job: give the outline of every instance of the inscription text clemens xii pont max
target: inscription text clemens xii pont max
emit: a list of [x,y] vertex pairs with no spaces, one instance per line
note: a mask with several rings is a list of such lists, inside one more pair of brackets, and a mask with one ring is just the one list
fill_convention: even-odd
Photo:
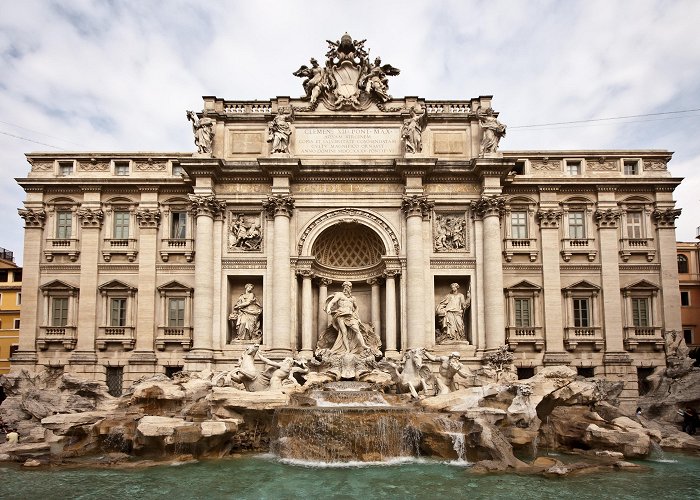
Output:
[[400,129],[384,127],[364,128],[326,128],[296,127],[295,149],[297,155],[398,155],[400,151]]

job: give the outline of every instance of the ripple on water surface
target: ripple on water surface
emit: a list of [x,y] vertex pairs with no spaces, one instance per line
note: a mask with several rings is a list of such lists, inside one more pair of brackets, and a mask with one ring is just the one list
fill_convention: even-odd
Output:
[[613,472],[590,476],[559,478],[548,478],[510,474],[482,475],[471,473],[468,467],[450,466],[443,462],[426,459],[403,459],[379,465],[362,463],[348,464],[342,467],[300,462],[285,463],[268,454],[184,464],[178,467],[161,466],[138,469],[78,469],[54,468],[22,469],[15,464],[0,464],[0,498],[26,499],[51,498],[110,500],[123,499],[139,500],[165,498],[169,500],[190,499],[277,499],[358,498],[364,500],[376,498],[451,498],[518,500],[551,498],[602,499],[700,499],[700,459],[668,453],[663,462],[647,461],[643,463],[652,469],[648,472]]

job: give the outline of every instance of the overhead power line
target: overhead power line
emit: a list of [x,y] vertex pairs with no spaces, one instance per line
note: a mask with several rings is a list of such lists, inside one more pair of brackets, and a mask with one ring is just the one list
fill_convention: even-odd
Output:
[[60,141],[82,147],[80,144],[58,137],[47,134],[43,132],[32,129],[8,122],[0,120],[0,123],[13,127],[25,130],[39,134],[49,138],[56,139]]
[[683,110],[664,112],[631,115],[614,117],[609,117],[593,119],[569,121],[526,125],[512,126],[508,127],[509,129],[528,128],[541,127],[559,125],[580,124],[585,123],[607,121],[654,116],[677,114],[695,112],[700,111],[700,108],[695,109]]
[[0,131],[0,134],[26,141],[45,146],[65,151],[65,149],[60,147],[45,143],[37,141],[24,137],[4,132]]

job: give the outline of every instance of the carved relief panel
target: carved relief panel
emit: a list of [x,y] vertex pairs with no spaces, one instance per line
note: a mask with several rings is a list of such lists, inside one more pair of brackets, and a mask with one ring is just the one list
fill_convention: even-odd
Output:
[[260,212],[230,212],[228,218],[229,222],[228,227],[228,249],[235,252],[262,252],[263,231]]
[[433,218],[433,248],[435,252],[462,252],[466,251],[467,243],[467,229],[466,218],[463,212],[436,212]]

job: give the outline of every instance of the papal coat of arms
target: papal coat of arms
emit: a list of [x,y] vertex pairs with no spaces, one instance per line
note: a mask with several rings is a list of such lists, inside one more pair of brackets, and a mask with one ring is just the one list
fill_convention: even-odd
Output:
[[388,77],[398,75],[400,70],[388,64],[383,65],[379,57],[375,58],[374,62],[370,62],[369,50],[364,47],[365,40],[354,40],[346,33],[337,41],[326,40],[329,45],[325,64],[322,68],[314,57],[310,61],[311,66],[302,65],[293,75],[304,78],[303,86],[310,103],[309,110],[315,109],[320,101],[329,109],[334,110],[346,109],[361,110],[367,109],[374,102],[381,110],[385,103],[391,100],[388,90]]

